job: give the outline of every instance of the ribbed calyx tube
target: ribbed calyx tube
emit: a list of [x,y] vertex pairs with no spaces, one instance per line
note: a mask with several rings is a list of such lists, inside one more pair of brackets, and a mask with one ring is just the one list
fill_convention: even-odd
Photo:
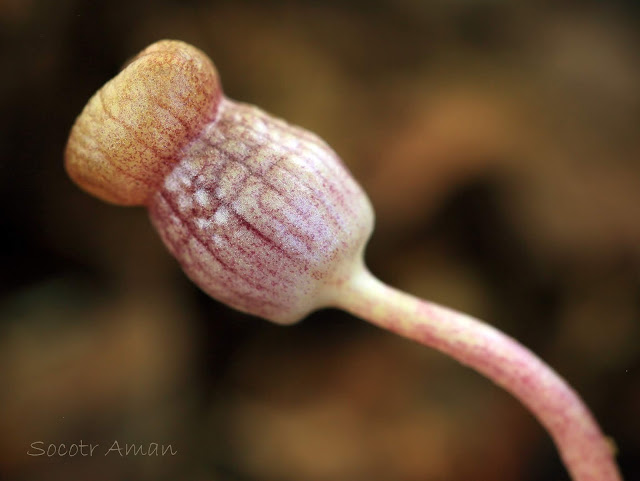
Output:
[[332,150],[316,135],[272,117],[257,108],[224,99],[220,106],[218,116],[187,149],[179,163],[166,178],[149,205],[151,219],[171,252],[179,259],[186,274],[212,296],[238,309],[281,323],[294,323],[327,302],[328,287],[349,277],[353,263],[359,260],[373,227],[373,212],[367,197]]

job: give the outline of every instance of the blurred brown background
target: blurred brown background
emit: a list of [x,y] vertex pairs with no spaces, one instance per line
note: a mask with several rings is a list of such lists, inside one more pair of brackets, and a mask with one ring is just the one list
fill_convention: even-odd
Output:
[[[338,151],[370,195],[379,217],[366,257],[373,272],[394,286],[482,317],[524,342],[572,382],[616,443],[626,480],[640,479],[640,12],[637,2],[541,2],[388,0],[325,2],[0,0],[1,271],[0,324],[0,478],[9,480],[398,481],[551,481],[568,479],[545,432],[516,401],[484,379],[439,354],[383,332],[336,310],[320,311],[295,327],[283,328],[237,313],[210,299],[189,283],[160,243],[143,210],[111,207],[80,192],[64,175],[61,156],[70,126],[92,93],[116,73],[126,60],[155,40],[174,37],[197,45],[215,60],[228,96],[255,104],[320,134]],[[101,444],[94,457],[27,456],[31,442],[70,443]],[[113,442],[172,445],[177,456],[122,458],[102,455]]]

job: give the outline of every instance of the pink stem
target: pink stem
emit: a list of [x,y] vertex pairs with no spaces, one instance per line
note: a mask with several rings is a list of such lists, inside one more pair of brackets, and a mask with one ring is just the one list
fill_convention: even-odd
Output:
[[554,371],[529,350],[498,330],[474,318],[417,298],[385,285],[361,266],[353,277],[343,286],[335,302],[341,308],[376,325],[439,350],[481,373],[512,394],[526,406],[547,429],[554,441],[564,462],[574,481],[621,481],[622,479],[614,459],[613,446],[603,435],[591,413],[572,388]]

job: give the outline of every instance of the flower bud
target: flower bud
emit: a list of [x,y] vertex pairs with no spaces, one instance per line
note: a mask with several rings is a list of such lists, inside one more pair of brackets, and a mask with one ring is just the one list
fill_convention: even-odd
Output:
[[223,96],[213,64],[198,50],[181,42],[163,41],[149,47],[92,98],[74,126],[66,152],[67,169],[74,180],[86,190],[106,200],[124,204],[146,204],[153,223],[171,253],[177,258],[186,274],[209,295],[237,309],[280,323],[292,323],[330,302],[332,293],[351,273],[353,262],[359,262],[373,227],[373,212],[368,198],[330,147],[314,134],[273,117],[254,107],[235,102]]

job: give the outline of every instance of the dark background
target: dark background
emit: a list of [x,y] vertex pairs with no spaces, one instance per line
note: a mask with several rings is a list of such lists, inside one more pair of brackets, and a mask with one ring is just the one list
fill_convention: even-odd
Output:
[[[337,150],[371,197],[377,213],[377,227],[366,255],[370,269],[384,280],[407,291],[481,317],[522,341],[558,370],[580,392],[618,448],[620,464],[627,480],[640,479],[640,28],[637,2],[439,1],[329,1],[325,2],[0,0],[0,219],[0,478],[11,480],[91,480],[450,481],[543,481],[568,479],[549,437],[523,407],[491,383],[445,357],[334,310],[319,311],[295,327],[281,328],[226,308],[191,285],[162,246],[142,209],[112,207],[84,194],[65,177],[61,157],[69,130],[88,98],[132,56],[158,38],[178,38],[194,44],[213,57],[228,96],[252,103],[320,134]],[[31,442],[72,443],[100,443],[99,456],[71,458],[26,456]],[[172,444],[177,456],[116,458],[101,455],[114,442]]]

